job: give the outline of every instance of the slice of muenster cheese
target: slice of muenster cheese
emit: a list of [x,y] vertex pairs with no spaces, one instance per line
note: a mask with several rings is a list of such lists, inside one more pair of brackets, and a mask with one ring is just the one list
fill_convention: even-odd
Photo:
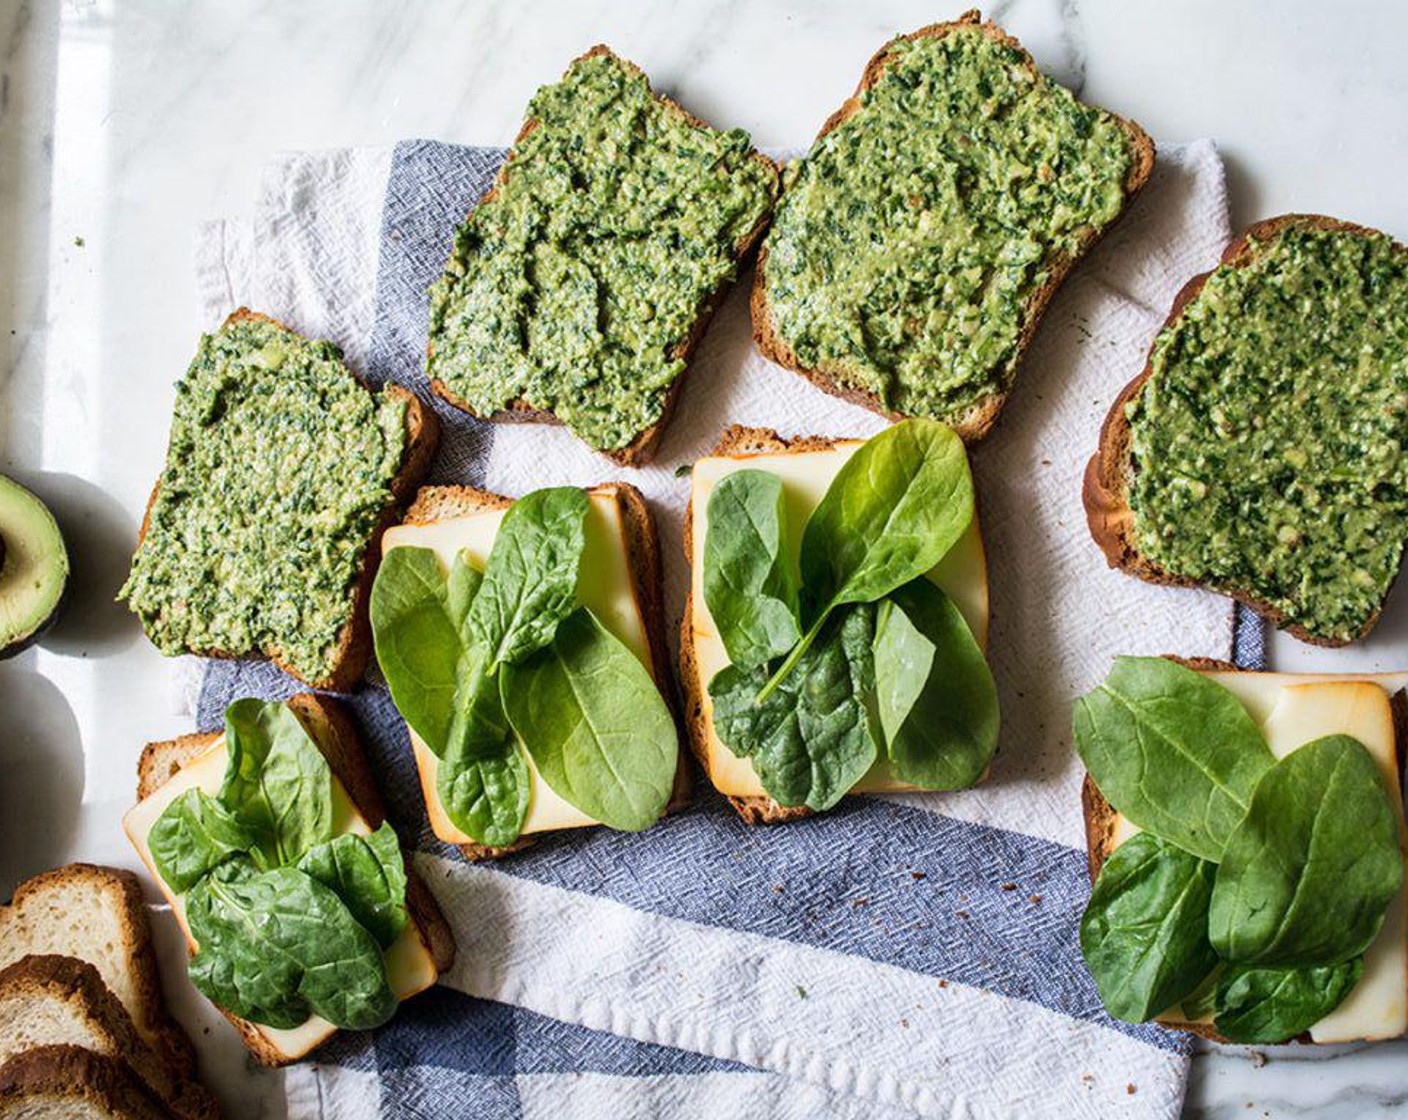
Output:
[[[626,526],[614,488],[602,487],[588,492],[589,504],[578,589],[581,602],[651,671],[650,649],[644,617],[636,597]],[[383,538],[383,550],[409,546],[432,549],[447,570],[463,550],[473,565],[483,571],[507,508],[478,512],[425,524],[401,525],[388,529]],[[522,834],[589,826],[600,823],[556,794],[543,779],[525,751],[530,777],[529,803]],[[447,843],[470,844],[476,841],[450,822],[436,792],[438,757],[412,730],[410,735],[432,830]]]
[[[695,461],[691,476],[691,631],[698,679],[697,686],[708,731],[707,756],[709,777],[717,790],[730,797],[767,796],[749,759],[734,755],[714,733],[708,682],[730,662],[703,595],[703,562],[709,498],[714,487],[729,474],[742,469],[761,469],[782,480],[787,533],[793,564],[797,563],[805,521],[821,500],[839,470],[864,441],[839,441],[826,450],[713,456]],[[951,597],[968,623],[980,647],[986,649],[989,614],[986,562],[976,514],[973,523],[929,577]],[[854,788],[853,792],[903,791],[916,788],[893,777],[887,762],[881,759]]]
[[[194,944],[186,919],[184,894],[175,894],[163,881],[156,868],[149,844],[150,830],[169,804],[189,789],[198,788],[213,796],[219,793],[229,756],[221,733],[204,753],[182,768],[123,817],[123,829],[165,895],[188,941]],[[409,922],[385,954],[389,985],[401,1001],[433,985],[439,973],[413,922]],[[333,1023],[315,1015],[296,1028],[282,1029],[253,1024],[282,1056],[292,1058],[309,1052],[339,1030]],[[335,773],[332,777],[333,834],[367,834],[373,830],[356,809]]]
[[[1347,734],[1361,742],[1375,760],[1399,821],[1400,844],[1408,858],[1408,831],[1405,827],[1401,779],[1391,698],[1408,684],[1408,674],[1383,674],[1360,677],[1223,671],[1208,671],[1203,674],[1232,692],[1259,726],[1273,754],[1280,760],[1308,742],[1328,735]],[[1408,1030],[1408,887],[1407,883],[1388,908],[1383,928],[1365,955],[1364,976],[1342,1004],[1310,1029],[1312,1040],[1325,1043],[1397,1037]],[[1140,830],[1117,813],[1112,836],[1115,847]],[[1158,1017],[1167,1020],[1184,1020],[1176,1008]],[[1211,1024],[1211,1015],[1195,1021]]]

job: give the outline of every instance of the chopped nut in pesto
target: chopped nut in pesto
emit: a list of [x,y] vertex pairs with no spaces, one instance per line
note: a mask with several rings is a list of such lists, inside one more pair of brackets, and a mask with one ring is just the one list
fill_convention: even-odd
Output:
[[1385,235],[1323,230],[1298,222],[1246,248],[1244,264],[1221,266],[1154,344],[1148,381],[1126,408],[1132,435],[1133,471],[1128,501],[1135,512],[1135,543],[1145,557],[1173,574],[1263,601],[1314,637],[1338,642],[1356,638],[1375,613],[1399,569],[1408,521],[1408,254]]
[[860,96],[860,109],[817,141],[804,159],[788,168],[767,246],[762,275],[774,331],[804,368],[819,370],[842,386],[874,396],[887,410],[954,423],[1011,384],[1019,341],[1029,321],[1029,303],[1060,262],[1077,254],[1091,236],[1119,215],[1134,154],[1130,138],[1116,117],[1080,102],[1063,87],[1028,69],[1026,55],[972,27],[953,28],[942,36],[894,40],[880,78]]
[[149,638],[163,653],[206,652],[276,655],[303,680],[319,683],[332,673],[340,634],[350,618],[353,585],[377,521],[392,498],[391,484],[401,464],[406,443],[404,400],[367,391],[342,364],[340,351],[331,343],[310,341],[265,320],[237,320],[202,338],[197,355],[178,387],[167,459],[145,533],[121,595],[140,618]]
[[443,273],[431,290],[429,374],[476,414],[488,415],[518,400],[557,416],[594,449],[618,451],[660,420],[667,392],[684,368],[678,352],[712,293],[736,274],[739,243],[764,220],[777,184],[774,167],[753,154],[746,132],[719,132],[692,122],[678,109],[652,96],[645,75],[613,55],[597,54],[576,61],[561,81],[538,91],[527,111],[535,126],[517,143],[495,197],[479,204],[459,229]]

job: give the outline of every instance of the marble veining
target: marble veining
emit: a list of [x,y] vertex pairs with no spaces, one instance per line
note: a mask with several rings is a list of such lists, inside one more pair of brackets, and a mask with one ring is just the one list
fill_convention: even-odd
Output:
[[[747,127],[761,146],[800,148],[853,86],[866,59],[892,34],[958,15],[967,4],[889,0],[870,3],[709,0],[680,4],[584,0],[569,7],[544,0],[464,0],[391,6],[373,0],[245,1],[175,5],[155,0],[10,0],[0,4],[0,465],[53,501],[88,580],[100,590],[119,577],[164,446],[172,392],[199,326],[189,271],[195,222],[248,210],[262,167],[277,150],[388,143],[415,135],[478,143],[507,143],[533,90],[593,43],[605,41],[646,67],[656,84],[714,123]],[[1211,0],[1141,6],[1098,0],[1001,0],[989,8],[1052,76],[1171,142],[1213,135],[1227,157],[1236,225],[1293,208],[1327,211],[1408,235],[1408,95],[1400,58],[1408,8],[1386,5],[1335,14],[1308,0],[1227,5]],[[135,864],[116,824],[130,800],[140,744],[186,729],[190,717],[171,666],[142,641],[131,619],[95,593],[39,648],[0,666],[0,829],[18,822],[19,838],[0,845],[0,897],[21,877],[68,858]],[[1187,1117],[1385,1118],[1408,1113],[1408,1041],[1341,1047],[1199,1048],[1186,1106]],[[207,1073],[237,1117],[281,1115],[280,1076],[254,1067],[223,1022],[175,975],[169,991],[177,1015],[197,1029]],[[1408,666],[1408,592],[1399,590],[1373,639],[1349,651],[1313,651],[1280,637],[1271,646],[1276,668],[1360,669]],[[181,959],[175,942],[161,946],[167,961]]]

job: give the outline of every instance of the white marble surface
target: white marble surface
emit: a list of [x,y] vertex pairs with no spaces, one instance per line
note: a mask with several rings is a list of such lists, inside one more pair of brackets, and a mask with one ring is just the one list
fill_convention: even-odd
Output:
[[[69,536],[77,576],[67,618],[42,646],[0,666],[0,897],[25,875],[74,857],[133,865],[116,823],[130,800],[139,745],[187,727],[171,666],[149,647],[112,599],[163,452],[171,396],[198,327],[190,277],[192,232],[199,219],[242,211],[252,197],[259,168],[274,150],[385,143],[416,135],[483,144],[507,142],[532,91],[590,43],[606,40],[707,120],[748,128],[761,146],[802,146],[853,84],[867,56],[889,35],[958,13],[961,3],[779,3],[472,2],[410,5],[354,0],[299,4],[235,0],[179,6],[159,0],[0,1],[0,469],[28,482],[54,505]],[[1286,210],[1321,210],[1408,235],[1408,74],[1401,65],[1408,6],[1362,3],[1334,11],[1310,0],[1232,4],[1212,1],[1131,5],[1114,0],[1019,0],[992,8],[1046,69],[1096,102],[1136,118],[1161,142],[1213,136],[1227,156],[1236,225]],[[1388,1117],[1408,1114],[1408,1046],[1403,1041],[1353,1048],[1210,1049],[1197,1059],[1186,1114],[1198,1117]],[[180,1015],[208,1032],[201,1046],[232,1116],[278,1115],[277,1075],[251,1072],[222,1022],[205,1013],[178,977],[171,987]],[[1408,592],[1401,588],[1374,637],[1358,649],[1331,653],[1276,639],[1275,667],[1408,666]]]

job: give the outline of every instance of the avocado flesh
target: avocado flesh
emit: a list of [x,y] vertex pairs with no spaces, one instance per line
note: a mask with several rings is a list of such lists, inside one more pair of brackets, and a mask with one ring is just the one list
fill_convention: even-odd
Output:
[[11,657],[35,641],[58,616],[68,579],[69,561],[61,533],[50,511],[37,497],[12,480],[0,474],[0,658]]

